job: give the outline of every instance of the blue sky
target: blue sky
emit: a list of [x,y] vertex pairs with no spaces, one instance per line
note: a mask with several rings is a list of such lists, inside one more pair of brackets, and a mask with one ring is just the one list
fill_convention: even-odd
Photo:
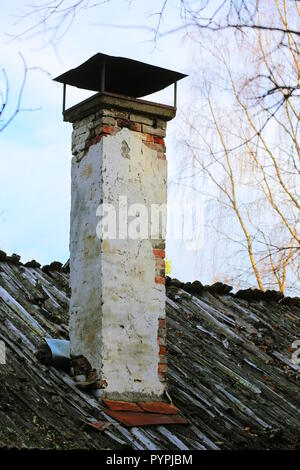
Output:
[[[124,56],[187,73],[189,69],[189,50],[182,33],[163,37],[155,47],[150,33],[141,29],[122,29],[107,27],[100,27],[98,23],[128,25],[145,25],[157,18],[148,16],[159,8],[161,1],[145,2],[132,2],[131,6],[124,0],[114,0],[100,7],[83,11],[78,15],[69,31],[57,44],[56,49],[51,46],[43,46],[44,38],[41,34],[26,40],[10,42],[6,33],[14,34],[19,33],[31,23],[25,22],[14,25],[18,11],[24,1],[13,0],[1,6],[0,31],[0,48],[1,66],[5,67],[10,83],[10,98],[8,112],[14,108],[23,73],[22,62],[18,54],[22,52],[28,66],[44,69],[29,71],[22,103],[24,107],[41,108],[40,110],[20,113],[0,136],[0,248],[9,253],[15,252],[21,255],[23,262],[33,258],[44,264],[56,260],[65,261],[68,257],[70,194],[71,125],[62,121],[61,111],[62,93],[61,87],[50,79],[46,71],[54,77],[79,64],[95,53],[100,51],[108,54]],[[178,121],[178,117],[169,125],[167,142],[170,179],[177,170],[175,138]],[[176,254],[179,250],[170,244],[169,248],[174,274],[184,277],[185,266]],[[165,16],[163,28],[171,28],[178,24],[178,11],[171,7]],[[184,98],[188,92],[188,82],[179,86],[179,109],[184,103]],[[154,98],[158,101],[171,102],[173,90],[169,89]],[[75,89],[68,97],[68,104],[79,101],[84,95]]]

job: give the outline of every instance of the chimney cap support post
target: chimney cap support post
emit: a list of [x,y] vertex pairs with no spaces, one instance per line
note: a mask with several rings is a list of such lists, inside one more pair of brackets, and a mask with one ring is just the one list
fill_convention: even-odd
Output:
[[177,106],[177,81],[175,81],[174,84],[174,107],[176,110]]
[[101,76],[100,91],[103,92],[105,91],[105,71],[106,73],[105,66],[105,62],[103,62],[101,69]]
[[66,107],[66,83],[64,83],[63,86],[63,98],[62,113],[64,114]]

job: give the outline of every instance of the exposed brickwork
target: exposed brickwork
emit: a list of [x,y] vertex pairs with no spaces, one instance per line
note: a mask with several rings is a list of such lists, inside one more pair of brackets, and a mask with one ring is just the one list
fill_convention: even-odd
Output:
[[165,155],[166,149],[165,145],[160,144],[147,141],[145,141],[145,145],[156,152],[157,152],[157,154],[158,158],[165,159]]
[[163,138],[154,136],[153,138],[153,142],[156,144],[162,145],[165,146],[164,140]]
[[165,363],[160,363],[158,366],[158,371],[161,375],[162,374],[166,373],[167,369],[167,367]]
[[160,336],[157,338],[157,342],[159,346],[166,345],[166,338],[162,336]]
[[153,150],[157,152],[157,158],[162,159],[166,159],[165,152],[166,150],[164,142],[164,138],[166,134],[166,121],[153,119],[146,116],[109,109],[105,109],[73,123],[72,152],[79,162],[87,152],[90,146],[97,144],[105,136],[110,135],[114,135],[119,132],[122,128],[127,128],[138,133],[146,145]]
[[148,125],[143,124],[142,127],[142,132],[148,134],[149,134],[160,137],[165,137],[166,135],[166,130],[159,127],[148,126]]
[[165,255],[165,250],[159,249],[153,249],[153,253],[155,258],[155,282],[158,283],[165,284],[165,259],[164,261]]
[[[166,381],[167,364],[166,347],[166,323],[165,312],[161,314],[165,316],[159,319],[158,330],[158,336],[157,341],[159,348],[159,356],[158,375],[161,382],[165,383]],[[155,282],[161,285],[165,285],[165,244],[164,240],[160,239],[161,240],[153,240],[153,254],[155,258]]]
[[165,250],[165,240],[163,239],[153,239],[152,242],[153,249],[156,249]]
[[163,249],[153,249],[153,253],[155,257],[164,258],[165,258],[165,250]]
[[150,118],[150,117],[139,115],[132,113],[131,113],[129,117],[130,120],[141,124],[145,124],[150,126],[154,126],[155,122],[155,120]]
[[128,128],[132,130],[137,132],[141,132],[142,128],[142,125],[136,122],[131,121],[129,120],[121,119],[117,119],[117,125],[121,128]]
[[166,353],[163,353],[159,354],[159,364],[165,364],[165,365],[167,364],[167,360]]
[[144,141],[148,142],[153,143],[153,136],[149,134],[142,134],[141,136],[143,141]]
[[161,318],[159,319],[158,328],[158,335],[157,342],[159,346],[159,355],[158,372],[159,378],[162,382],[166,382],[167,365],[166,346],[166,318]]

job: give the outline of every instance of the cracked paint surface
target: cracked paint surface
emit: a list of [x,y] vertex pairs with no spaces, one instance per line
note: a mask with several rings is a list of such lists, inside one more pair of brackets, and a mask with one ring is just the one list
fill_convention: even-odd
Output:
[[[71,284],[72,292],[70,330],[71,352],[74,356],[83,355],[97,371],[100,379],[106,383],[105,395],[115,398],[138,399],[152,399],[163,394],[165,387],[158,374],[159,346],[157,342],[159,319],[165,319],[165,285],[155,283],[155,258],[153,254],[154,241],[150,239],[126,240],[128,239],[99,240],[96,235],[96,226],[100,219],[96,215],[96,209],[101,202],[114,204],[118,208],[119,196],[127,196],[128,208],[132,204],[144,204],[150,212],[150,204],[166,204],[166,187],[167,169],[165,160],[157,158],[157,152],[144,144],[139,133],[123,128],[120,132],[103,138],[99,143],[91,146],[82,160],[78,162],[74,157],[72,167],[72,199],[70,248]],[[150,234],[150,216],[148,229]]]

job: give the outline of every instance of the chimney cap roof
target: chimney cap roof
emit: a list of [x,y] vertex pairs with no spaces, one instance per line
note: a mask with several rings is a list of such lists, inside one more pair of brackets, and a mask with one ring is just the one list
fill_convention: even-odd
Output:
[[128,58],[118,57],[97,53],[86,61],[77,67],[68,71],[54,79],[55,81],[81,88],[93,91],[104,91],[130,97],[137,98],[145,96],[161,90],[187,76],[187,75],[174,71],[148,64]]

